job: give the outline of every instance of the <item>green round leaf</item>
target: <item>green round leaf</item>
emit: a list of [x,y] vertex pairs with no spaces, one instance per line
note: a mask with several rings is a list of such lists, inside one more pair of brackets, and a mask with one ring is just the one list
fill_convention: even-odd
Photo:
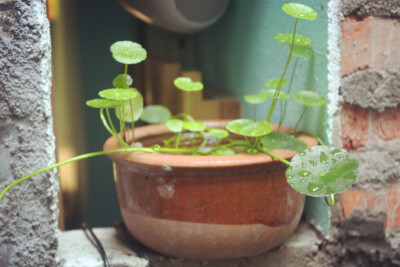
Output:
[[114,79],[112,83],[115,88],[127,88],[132,85],[133,81],[131,76],[128,74],[121,74],[114,78]]
[[252,137],[257,137],[265,135],[270,133],[273,129],[272,125],[269,122],[265,121],[257,121],[242,128],[241,131],[241,135]]
[[[312,41],[312,40],[304,36],[297,34],[296,33],[294,40],[294,46],[299,46],[303,47],[311,45]],[[279,34],[274,37],[277,41],[284,44],[291,45],[292,43],[293,38],[293,34],[289,33],[285,33],[287,34]]]
[[[280,79],[271,79],[266,82],[265,83],[266,86],[274,88],[277,88],[280,81]],[[281,86],[285,85],[285,83],[286,85],[288,81],[285,79],[283,79],[282,82]]]
[[107,89],[99,92],[99,96],[107,99],[116,100],[129,100],[135,98],[139,93],[136,91],[129,89],[114,88],[112,89]]
[[171,117],[171,113],[169,109],[167,107],[160,105],[149,105],[144,108],[140,118],[141,120],[146,122],[150,124],[155,124],[162,123],[166,121]]
[[128,101],[123,101],[104,99],[91,99],[93,100],[88,100],[86,103],[86,105],[94,108],[114,108],[124,106],[127,102]]
[[317,12],[313,9],[307,6],[301,4],[295,3],[287,3],[282,6],[282,10],[288,14],[296,18],[300,19],[304,19],[312,21],[316,19],[317,17]]
[[171,119],[167,121],[166,120],[165,126],[171,131],[175,133],[181,132],[183,128],[183,121],[179,119]]
[[184,77],[179,77],[174,80],[174,85],[179,89],[185,91],[199,91],[203,89],[203,84],[200,82],[194,82],[190,79],[192,78]]
[[208,127],[204,124],[199,122],[189,121],[185,121],[183,124],[183,128],[189,131],[196,132],[203,131]]
[[253,120],[245,119],[238,119],[230,122],[226,125],[226,129],[231,132],[237,134],[241,135],[241,132],[242,128],[255,122],[251,121]]
[[294,151],[302,151],[306,149],[307,149],[307,145],[303,142],[292,135],[281,133],[270,133],[269,135],[263,136],[261,140],[264,147],[269,150],[276,149],[282,149]]
[[325,98],[317,93],[310,91],[305,90],[303,91],[297,92],[294,96],[295,100],[301,104],[306,106],[313,107],[317,107],[322,105],[326,102]]
[[273,128],[271,124],[269,122],[265,121],[261,121],[253,122],[252,120],[246,119],[240,119],[229,122],[226,126],[227,130],[233,133],[240,135],[251,137],[256,137],[265,135],[271,132],[272,132]]
[[227,148],[223,149],[220,149],[214,152],[213,155],[234,155],[236,154],[234,150]]
[[128,101],[128,102],[124,107],[120,108],[116,108],[116,115],[120,120],[123,118],[125,122],[130,122],[137,121],[140,117],[143,111],[143,98],[141,94],[135,89],[134,88],[131,88],[126,90],[131,90],[136,93],[136,97]]
[[211,136],[218,138],[225,138],[229,136],[229,132],[223,129],[211,129],[208,131]]
[[332,194],[340,193],[350,188],[357,178],[359,165],[357,161],[347,153],[341,150],[326,146],[317,146],[306,150],[294,156],[290,162],[290,166],[286,172],[287,181],[295,190],[303,194],[316,197],[323,197]]
[[[273,98],[275,94],[276,90],[274,89],[263,89],[259,91],[259,94],[264,96],[268,98]],[[278,100],[286,100],[290,99],[290,95],[282,92],[281,90],[278,96]]]
[[267,99],[267,97],[263,95],[257,94],[251,94],[253,95],[248,95],[244,96],[245,101],[248,103],[253,104],[257,104],[265,102]]
[[[293,46],[293,52],[292,52],[294,56],[301,57],[309,57],[313,56],[314,52],[312,48],[308,47]],[[288,46],[289,52],[290,50],[290,46]]]
[[146,51],[140,44],[129,41],[119,41],[111,45],[110,50],[112,53],[113,58],[118,62],[124,64],[136,64],[146,59],[147,55]]

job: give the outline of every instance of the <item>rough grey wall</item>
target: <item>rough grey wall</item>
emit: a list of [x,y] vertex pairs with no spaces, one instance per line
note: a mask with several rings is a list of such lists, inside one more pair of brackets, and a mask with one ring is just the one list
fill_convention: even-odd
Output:
[[[54,138],[52,128],[51,105],[51,63],[50,59],[51,53],[49,27],[49,23],[46,16],[46,0],[0,0],[0,179],[0,190],[16,179],[48,165],[54,163]],[[56,234],[58,213],[57,202],[58,182],[54,170],[43,175],[39,175],[11,189],[0,203],[0,266],[55,266],[55,255],[57,247],[57,238]]]
[[400,11],[399,0],[342,0],[342,6],[341,10],[344,16],[355,15],[364,16],[362,15],[367,15],[385,17],[400,17]]

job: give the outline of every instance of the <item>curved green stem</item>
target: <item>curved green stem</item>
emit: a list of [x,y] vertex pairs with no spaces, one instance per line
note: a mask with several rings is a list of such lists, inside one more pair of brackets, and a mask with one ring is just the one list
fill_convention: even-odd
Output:
[[181,134],[182,132],[181,131],[177,133],[177,137],[175,143],[175,148],[178,148],[180,143]]
[[100,115],[101,121],[102,121],[104,126],[110,134],[116,138],[121,146],[122,147],[129,147],[129,145],[124,142],[115,131],[112,131],[112,130],[108,124],[106,119],[104,115],[104,108],[101,108],[100,111]]
[[324,198],[327,205],[331,207],[333,207],[335,205],[335,201],[334,194],[329,194],[329,196],[327,196]]
[[[288,88],[288,92],[286,93],[290,94],[291,92],[293,82],[295,73],[297,67],[298,59],[300,58],[296,57],[294,64],[293,70],[291,75]],[[281,116],[278,127],[278,132],[283,122],[283,121],[286,115],[287,107],[287,100],[285,100],[284,103],[283,114],[281,114]]]
[[305,106],[301,115],[294,128],[294,131],[296,131],[298,127],[306,112],[308,107],[306,106]]
[[130,147],[128,148],[124,148],[115,150],[103,151],[94,152],[80,155],[72,158],[65,161],[60,162],[47,167],[28,175],[18,179],[6,187],[0,194],[0,202],[6,192],[16,185],[34,176],[52,169],[66,164],[85,159],[93,157],[111,154],[133,152],[139,152],[156,153],[160,152],[171,153],[192,153],[194,152],[198,154],[205,155],[208,153],[196,150],[188,149],[180,148],[182,149],[166,148],[156,148],[158,149],[150,148],[134,148]]
[[292,57],[294,44],[295,36],[298,21],[297,17],[296,19],[293,34],[292,42],[289,55],[283,72],[281,76],[280,80],[276,89],[272,103],[267,116],[266,121],[270,122],[276,103],[277,102],[280,91],[286,72],[289,65]]
[[262,148],[258,148],[259,151],[264,153],[272,157],[273,158],[274,158],[289,166],[290,166],[290,162],[283,158],[267,150]]

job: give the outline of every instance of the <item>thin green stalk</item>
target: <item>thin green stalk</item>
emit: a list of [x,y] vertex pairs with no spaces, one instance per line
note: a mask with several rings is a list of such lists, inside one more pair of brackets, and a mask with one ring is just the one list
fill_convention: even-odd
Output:
[[297,26],[298,19],[296,18],[293,34],[292,42],[289,55],[283,72],[281,76],[280,80],[276,89],[272,103],[267,116],[266,121],[270,122],[276,103],[277,102],[281,87],[288,67],[290,63],[293,52],[294,43],[296,30]]
[[178,148],[180,143],[181,134],[182,132],[181,131],[177,133],[177,137],[175,143],[175,148]]
[[[114,131],[112,130],[108,124],[106,119],[104,115],[104,108],[101,108],[100,111],[100,115],[101,121],[102,121],[104,126],[110,134],[116,138],[121,146],[122,147],[129,147],[129,145],[127,144],[122,140],[121,139],[114,129]],[[109,117],[109,112],[108,115]],[[110,117],[109,118],[110,120]]]
[[131,112],[132,120],[131,125],[132,133],[131,131],[132,135],[132,138],[131,143],[134,143],[134,128],[135,130],[134,121],[134,112],[132,100],[130,100],[129,102],[130,104]]
[[253,120],[256,121],[256,106],[257,105],[253,104]]
[[329,194],[329,196],[327,196],[324,198],[327,205],[331,207],[333,207],[335,205],[335,201],[334,194]]
[[190,92],[188,91],[186,91],[185,107],[185,113],[187,114],[191,113],[189,112],[190,104],[189,106],[189,101],[188,101],[190,96]]
[[137,148],[127,147],[129,148],[116,149],[118,150],[101,151],[84,154],[74,157],[65,161],[60,162],[47,167],[28,175],[18,179],[6,187],[0,194],[0,202],[6,192],[16,185],[34,176],[60,166],[70,163],[89,158],[99,156],[111,154],[134,152],[139,152],[156,153],[160,152],[169,153],[190,153],[194,152],[198,154],[204,155],[208,154],[206,152],[198,151],[199,150],[194,151],[191,149],[186,149],[182,148],[178,149],[168,148],[160,148],[156,149],[152,148]]
[[[292,93],[291,92],[293,82],[295,73],[297,67],[298,59],[300,58],[296,57],[294,64],[293,70],[290,79],[288,89],[288,94]],[[278,130],[278,132],[280,128],[286,115],[287,108],[287,104],[288,100],[284,100],[284,106],[283,115],[281,112],[281,117],[279,123]]]
[[301,115],[298,121],[297,122],[295,128],[294,126],[294,131],[296,131],[298,127],[306,112],[308,108],[309,107],[305,106]]
[[128,64],[125,64],[125,68],[124,75],[125,73],[124,78],[124,89],[126,89],[128,87],[127,82],[127,78]]
[[258,150],[276,159],[289,166],[290,166],[290,162],[283,158],[265,149],[261,148],[258,149]]

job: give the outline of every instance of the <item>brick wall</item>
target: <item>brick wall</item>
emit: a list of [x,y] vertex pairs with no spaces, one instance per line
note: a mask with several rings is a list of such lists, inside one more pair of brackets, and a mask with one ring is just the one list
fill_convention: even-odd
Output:
[[[360,176],[355,186],[341,195],[340,199],[342,223],[345,232],[344,247],[350,250],[345,241],[353,241],[363,235],[358,227],[363,224],[370,226],[372,221],[379,222],[382,227],[381,242],[385,243],[383,252],[377,243],[373,243],[371,239],[378,238],[374,235],[366,236],[361,242],[372,244],[369,251],[363,251],[364,254],[378,253],[376,257],[369,255],[368,264],[387,261],[391,264],[400,264],[399,258],[400,214],[400,18],[400,1],[356,1],[342,0],[342,12],[344,16],[341,26],[342,39],[340,43],[341,56],[340,115],[341,145],[358,159],[360,163]],[[358,219],[359,223],[348,223]],[[346,229],[346,225],[351,227],[355,229]]]

